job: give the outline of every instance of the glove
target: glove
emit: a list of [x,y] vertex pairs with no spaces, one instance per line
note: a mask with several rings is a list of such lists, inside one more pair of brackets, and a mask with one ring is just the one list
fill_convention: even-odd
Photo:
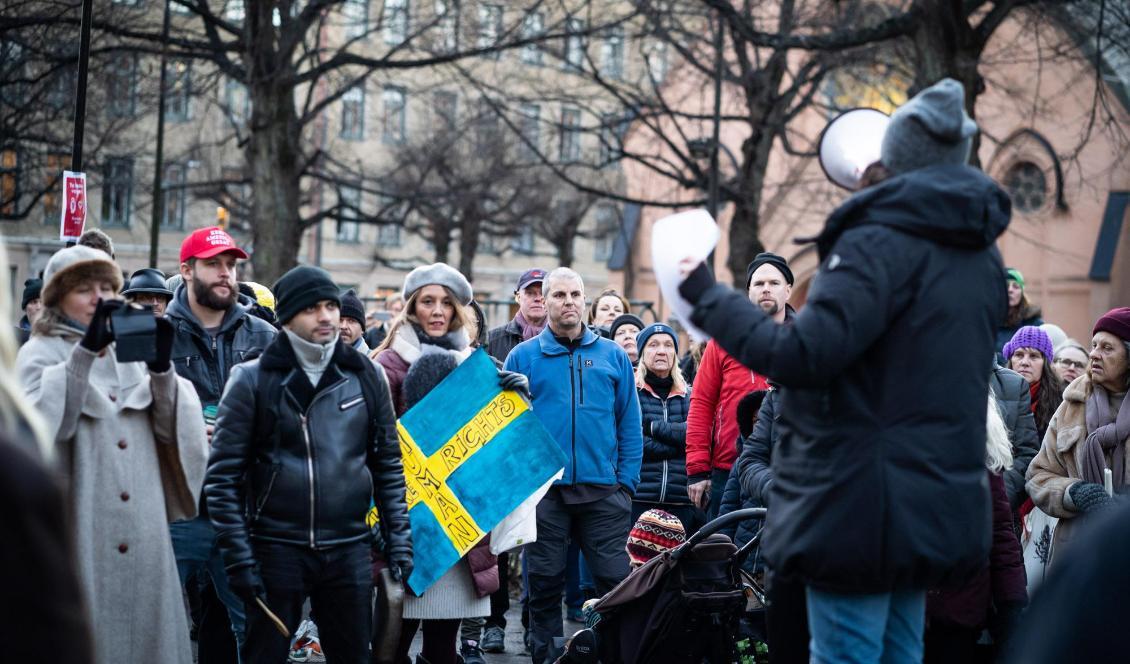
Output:
[[990,619],[988,627],[994,643],[998,645],[998,650],[1004,652],[1000,647],[1007,643],[1020,624],[1022,613],[1025,605],[1020,602],[1001,602],[996,607]]
[[390,552],[388,559],[388,565],[390,572],[395,580],[402,582],[406,582],[411,575],[414,568],[411,554],[407,554],[403,552]]
[[95,353],[99,353],[115,340],[114,333],[110,325],[110,315],[126,304],[120,300],[100,300],[80,344],[81,346]]
[[527,401],[531,401],[532,397],[529,388],[529,382],[527,377],[521,373],[502,370],[499,373],[499,385],[504,390],[513,390],[525,397]]
[[1114,504],[1112,497],[1106,493],[1105,487],[1096,483],[1086,482],[1077,482],[1068,489],[1068,493],[1078,512],[1085,513],[1103,509]]
[[692,305],[696,303],[707,290],[715,284],[715,279],[713,275],[704,263],[700,263],[692,272],[691,271],[679,286],[679,293]]
[[256,597],[266,597],[266,591],[256,564],[251,564],[227,570],[229,586],[234,593],[247,603],[253,603]]
[[156,359],[152,362],[147,363],[149,370],[155,373],[163,373],[169,370],[171,366],[171,358],[175,336],[175,329],[170,321],[164,318],[156,318]]

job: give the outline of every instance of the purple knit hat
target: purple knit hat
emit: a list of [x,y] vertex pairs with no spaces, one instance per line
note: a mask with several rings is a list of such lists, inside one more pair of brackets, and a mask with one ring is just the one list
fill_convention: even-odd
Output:
[[1033,348],[1040,351],[1044,356],[1046,362],[1052,361],[1054,357],[1054,351],[1052,343],[1047,333],[1037,326],[1023,326],[1016,332],[1012,338],[1003,348],[1003,353],[1006,360],[1011,357],[1015,350],[1021,348]]

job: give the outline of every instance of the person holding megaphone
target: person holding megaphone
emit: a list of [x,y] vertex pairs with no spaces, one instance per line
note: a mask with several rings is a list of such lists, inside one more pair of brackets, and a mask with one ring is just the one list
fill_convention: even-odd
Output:
[[740,293],[717,284],[705,264],[682,260],[680,294],[694,306],[689,319],[742,364],[780,384],[782,434],[773,459],[775,477],[762,552],[776,573],[806,585],[813,663],[922,661],[926,589],[967,580],[987,563],[990,540],[990,503],[984,467],[988,385],[984,362],[994,351],[994,332],[1005,314],[1004,267],[994,242],[1010,222],[1010,199],[987,175],[967,165],[976,125],[965,112],[963,86],[948,78],[924,90],[893,113],[882,140],[881,163],[890,176],[853,196],[832,213],[815,242],[821,263],[804,308],[790,325],[779,324]]

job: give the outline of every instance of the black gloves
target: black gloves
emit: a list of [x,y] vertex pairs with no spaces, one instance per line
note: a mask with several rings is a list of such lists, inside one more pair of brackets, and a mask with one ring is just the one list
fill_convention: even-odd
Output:
[[247,603],[253,603],[256,597],[266,597],[266,591],[256,564],[251,564],[227,570],[229,586],[234,593]]
[[1086,482],[1079,482],[1074,484],[1068,489],[1068,493],[1078,512],[1084,513],[1103,509],[1112,505],[1115,500],[1108,494],[1103,486],[1096,483]]
[[679,286],[679,292],[690,304],[696,304],[700,298],[709,288],[715,284],[715,278],[705,263],[700,263],[683,281]]
[[407,554],[403,552],[390,552],[388,556],[388,565],[390,572],[395,580],[406,582],[411,575],[414,568],[411,554]]
[[156,357],[154,361],[147,363],[149,370],[156,373],[163,373],[169,370],[171,366],[171,358],[175,334],[175,329],[170,321],[164,318],[156,318]]
[[110,315],[125,305],[124,301],[116,300],[100,300],[80,344],[81,346],[95,353],[99,353],[114,341],[115,337],[110,325]]
[[499,371],[499,385],[504,390],[512,390],[517,392],[523,396],[527,401],[531,401],[532,397],[529,388],[529,382],[527,377],[521,373],[503,370]]

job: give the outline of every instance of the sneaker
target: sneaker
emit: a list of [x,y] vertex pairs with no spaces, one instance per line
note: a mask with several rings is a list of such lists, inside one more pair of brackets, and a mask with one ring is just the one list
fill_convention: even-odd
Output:
[[586,621],[581,607],[568,607],[566,613],[566,619],[572,622],[584,623]]
[[524,649],[524,654],[532,654],[532,633],[529,627],[524,629],[523,639]]
[[482,651],[479,646],[478,642],[474,641],[462,641],[460,649],[460,654],[464,664],[486,664]]
[[485,629],[481,643],[482,650],[487,653],[505,653],[505,632],[503,628],[496,626],[490,626]]

